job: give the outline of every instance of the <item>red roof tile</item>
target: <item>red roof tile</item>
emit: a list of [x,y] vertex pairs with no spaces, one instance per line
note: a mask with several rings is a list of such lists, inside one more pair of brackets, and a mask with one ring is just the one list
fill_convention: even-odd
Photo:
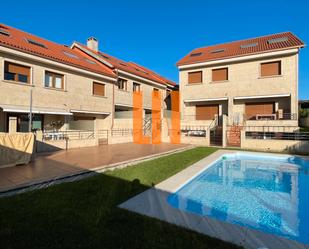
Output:
[[[304,43],[300,39],[290,32],[281,33],[270,35],[254,38],[238,41],[215,45],[199,48],[192,51],[187,55],[177,62],[178,66],[182,65],[223,59],[261,53],[277,51],[278,50],[283,50],[296,47],[300,48],[304,47]],[[271,40],[273,42],[268,42]]]
[[[82,54],[75,51],[69,47],[52,42],[28,33],[22,31],[8,26],[0,23],[0,46],[7,47],[9,48],[45,58],[58,62],[76,67],[97,73],[116,78],[116,76],[112,69],[102,64],[88,58]],[[38,45],[32,44],[28,41],[38,43]],[[8,33],[10,35],[5,35],[4,33]]]
[[154,81],[158,83],[166,85],[167,84],[171,85],[175,85],[177,84],[172,81],[167,79],[151,70],[144,67],[133,62],[127,62],[110,55],[102,52],[101,51],[97,52],[88,48],[88,47],[83,44],[79,43],[76,43],[84,49],[91,51],[91,52],[96,54],[101,57],[105,61],[110,63],[115,68],[135,75],[141,77]]

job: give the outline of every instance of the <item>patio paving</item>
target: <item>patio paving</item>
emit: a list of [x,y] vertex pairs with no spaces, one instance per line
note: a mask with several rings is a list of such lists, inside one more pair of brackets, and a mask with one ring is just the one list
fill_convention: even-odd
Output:
[[143,144],[125,143],[123,144],[117,144],[83,148],[61,151],[46,155],[38,155],[35,161],[27,165],[3,168],[0,168],[0,194],[7,191],[23,187],[37,183],[47,181],[81,173],[107,168],[119,164],[123,164],[161,154],[170,153],[176,150],[184,149],[189,146],[185,144],[171,144],[167,143],[157,144]]

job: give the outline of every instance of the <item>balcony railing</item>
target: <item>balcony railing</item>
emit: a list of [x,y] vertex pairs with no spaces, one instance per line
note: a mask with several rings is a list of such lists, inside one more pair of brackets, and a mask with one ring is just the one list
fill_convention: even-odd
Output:
[[259,113],[261,114],[251,115],[244,115],[244,120],[262,121],[269,120],[297,120],[297,114],[295,113],[284,113],[278,114],[280,113],[267,114]]

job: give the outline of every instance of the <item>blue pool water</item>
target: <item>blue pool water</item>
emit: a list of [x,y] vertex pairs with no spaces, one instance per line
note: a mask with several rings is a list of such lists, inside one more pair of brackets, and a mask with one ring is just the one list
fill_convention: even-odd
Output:
[[201,173],[186,184],[173,194],[169,195],[167,200],[169,204],[176,208],[201,215],[208,216],[231,223],[237,224],[270,233],[275,234],[307,244],[309,243],[309,162],[299,157],[259,156],[248,153],[236,153],[234,154],[226,154]]

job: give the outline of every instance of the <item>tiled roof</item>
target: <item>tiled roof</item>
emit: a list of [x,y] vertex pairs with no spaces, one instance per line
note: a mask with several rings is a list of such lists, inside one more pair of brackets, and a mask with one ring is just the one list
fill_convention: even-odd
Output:
[[297,37],[293,33],[289,32],[281,33],[270,35],[254,38],[238,41],[215,45],[199,48],[192,51],[187,55],[177,62],[178,66],[182,65],[191,64],[202,62],[211,61],[229,58],[249,55],[276,51],[281,50],[297,47],[304,47],[304,43]]
[[92,52],[99,56],[104,60],[109,63],[113,65],[114,68],[118,69],[137,76],[162,84],[176,85],[176,83],[172,81],[167,79],[151,70],[144,67],[133,62],[127,62],[110,55],[102,52],[101,51],[97,52],[88,48],[88,47],[83,44],[79,43],[75,42],[84,49]]
[[87,57],[80,53],[78,53],[69,47],[52,42],[36,36],[3,24],[0,24],[0,46],[9,48],[27,53],[48,59],[65,64],[83,69],[108,76],[116,78],[116,76],[112,69]]

